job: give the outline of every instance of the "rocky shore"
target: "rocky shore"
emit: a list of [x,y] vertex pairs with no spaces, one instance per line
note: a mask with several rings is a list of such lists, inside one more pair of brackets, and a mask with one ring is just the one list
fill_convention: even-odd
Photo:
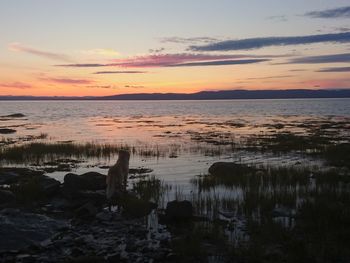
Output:
[[63,184],[50,177],[45,176],[44,172],[22,168],[0,168],[0,262],[168,262],[173,261],[175,256],[172,252],[170,246],[170,234],[163,225],[158,225],[155,204],[139,199],[134,193],[128,193],[122,204],[122,211],[107,211],[105,196],[105,175],[94,172],[79,175],[70,173],[65,176]]

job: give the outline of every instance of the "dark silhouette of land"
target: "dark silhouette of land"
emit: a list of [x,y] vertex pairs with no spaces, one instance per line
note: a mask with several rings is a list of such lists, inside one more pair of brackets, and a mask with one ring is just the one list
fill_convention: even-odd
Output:
[[236,99],[285,99],[308,98],[350,98],[350,89],[312,90],[310,89],[291,89],[289,90],[231,90],[209,91],[203,91],[189,94],[183,93],[143,93],[125,94],[106,96],[78,96],[74,97],[70,96],[10,96],[12,95],[4,96],[0,96],[0,100],[213,100]]

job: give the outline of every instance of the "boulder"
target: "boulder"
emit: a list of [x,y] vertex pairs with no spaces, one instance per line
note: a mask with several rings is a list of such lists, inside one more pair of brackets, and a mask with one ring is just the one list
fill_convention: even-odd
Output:
[[19,182],[11,185],[11,190],[15,193],[16,197],[19,202],[29,203],[33,201],[44,200],[55,195],[59,191],[60,187],[60,182],[50,177],[41,175],[42,176],[36,176],[19,180]]
[[64,190],[67,191],[74,192],[88,190],[93,191],[106,189],[106,176],[97,172],[87,172],[87,173],[80,175],[75,174],[71,173],[66,174],[64,178]]
[[52,178],[45,176],[40,176],[38,182],[40,191],[47,197],[53,196],[55,194],[59,191],[61,183],[53,178]]
[[150,214],[152,210],[156,209],[158,207],[155,203],[144,200],[136,197],[130,194],[126,194],[126,195],[122,197],[120,202],[122,207],[123,207],[125,213],[130,216],[133,217],[137,218],[146,216]]
[[5,184],[9,184],[16,183],[20,180],[21,180],[25,178],[31,178],[31,177],[43,175],[43,171],[32,170],[27,168],[25,168],[5,167],[4,168],[0,168],[0,185]]
[[185,220],[192,218],[193,214],[193,207],[191,202],[186,200],[182,201],[181,201],[173,200],[175,201],[168,202],[167,205],[165,212],[165,218],[170,221]]
[[51,218],[46,216],[32,213],[26,213],[18,209],[4,209],[0,211],[0,251],[9,250],[19,250],[31,245],[37,245],[41,242],[49,238],[54,234],[64,228],[68,226],[65,221],[57,220]]
[[253,168],[246,166],[248,165],[233,163],[235,162],[217,162],[213,164],[212,164],[208,170],[211,175],[216,176],[228,176],[241,174],[249,172],[253,170]]

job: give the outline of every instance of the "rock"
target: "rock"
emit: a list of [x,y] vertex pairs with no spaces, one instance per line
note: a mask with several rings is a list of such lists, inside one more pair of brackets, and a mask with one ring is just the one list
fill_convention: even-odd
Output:
[[95,203],[96,204],[101,205],[106,203],[106,194],[105,190],[101,190],[93,191],[85,190],[87,191],[78,191],[76,195],[76,197],[81,199],[88,200],[89,200]]
[[15,202],[15,196],[11,191],[5,190],[0,190],[0,206],[6,204],[12,203]]
[[40,189],[45,196],[48,197],[52,196],[59,191],[61,183],[53,178],[52,178],[45,176],[40,176],[39,179],[39,185]]
[[21,254],[17,256],[16,257],[16,262],[26,263],[30,263],[37,262],[37,257],[34,256],[29,254]]
[[16,183],[20,180],[24,179],[25,178],[31,178],[31,177],[43,175],[43,171],[32,170],[27,168],[26,168],[25,168],[5,167],[7,168],[0,168],[0,185],[3,184],[9,184]]
[[59,191],[60,187],[60,182],[50,177],[41,175],[42,176],[36,176],[19,180],[19,182],[11,185],[11,190],[15,193],[17,200],[22,203],[30,203],[34,201],[42,200],[46,200],[47,198],[51,197]]
[[26,213],[17,209],[4,209],[0,211],[0,250],[17,250],[22,249],[31,245],[37,245],[41,242],[51,237],[55,233],[60,230],[67,227],[66,222],[61,220],[56,220],[46,216],[32,213]]
[[217,162],[213,164],[212,164],[208,170],[211,175],[216,176],[228,176],[246,173],[251,171],[254,169],[243,164],[239,164],[232,162]]
[[0,128],[0,134],[11,134],[16,132],[16,130],[7,128]]
[[97,214],[96,213],[96,218],[98,221],[102,221],[102,222],[106,221],[110,221],[111,220],[113,216],[110,212],[104,210],[102,211]]
[[173,200],[175,201],[168,202],[167,205],[165,212],[165,218],[170,221],[185,220],[192,218],[193,214],[193,208],[191,202],[187,201],[188,200],[181,201]]
[[98,212],[98,210],[96,206],[93,203],[89,202],[80,207],[75,211],[75,216],[76,218],[87,219],[94,218]]
[[91,190],[93,191],[98,190],[102,190],[106,189],[106,176],[102,174],[95,172],[90,172],[80,175],[79,175],[71,173],[66,174],[64,178],[64,190],[70,192],[74,192],[72,193],[82,190]]
[[146,216],[151,213],[152,210],[157,208],[157,204],[147,201],[143,200],[132,195],[128,194],[128,195],[122,197],[121,204],[126,214],[135,218],[142,217]]
[[0,116],[2,118],[20,118],[25,117],[25,115],[21,113],[14,113],[16,114],[4,115]]

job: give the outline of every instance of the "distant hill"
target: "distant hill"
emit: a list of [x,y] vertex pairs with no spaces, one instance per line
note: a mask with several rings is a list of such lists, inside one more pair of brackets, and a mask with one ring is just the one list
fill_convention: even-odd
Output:
[[57,96],[53,97],[47,96],[0,96],[0,100],[212,100],[235,99],[284,99],[307,98],[350,98],[350,89],[315,90],[307,89],[292,89],[290,90],[232,90],[210,91],[203,91],[189,94],[183,93],[147,93],[125,94],[96,97],[71,97]]

